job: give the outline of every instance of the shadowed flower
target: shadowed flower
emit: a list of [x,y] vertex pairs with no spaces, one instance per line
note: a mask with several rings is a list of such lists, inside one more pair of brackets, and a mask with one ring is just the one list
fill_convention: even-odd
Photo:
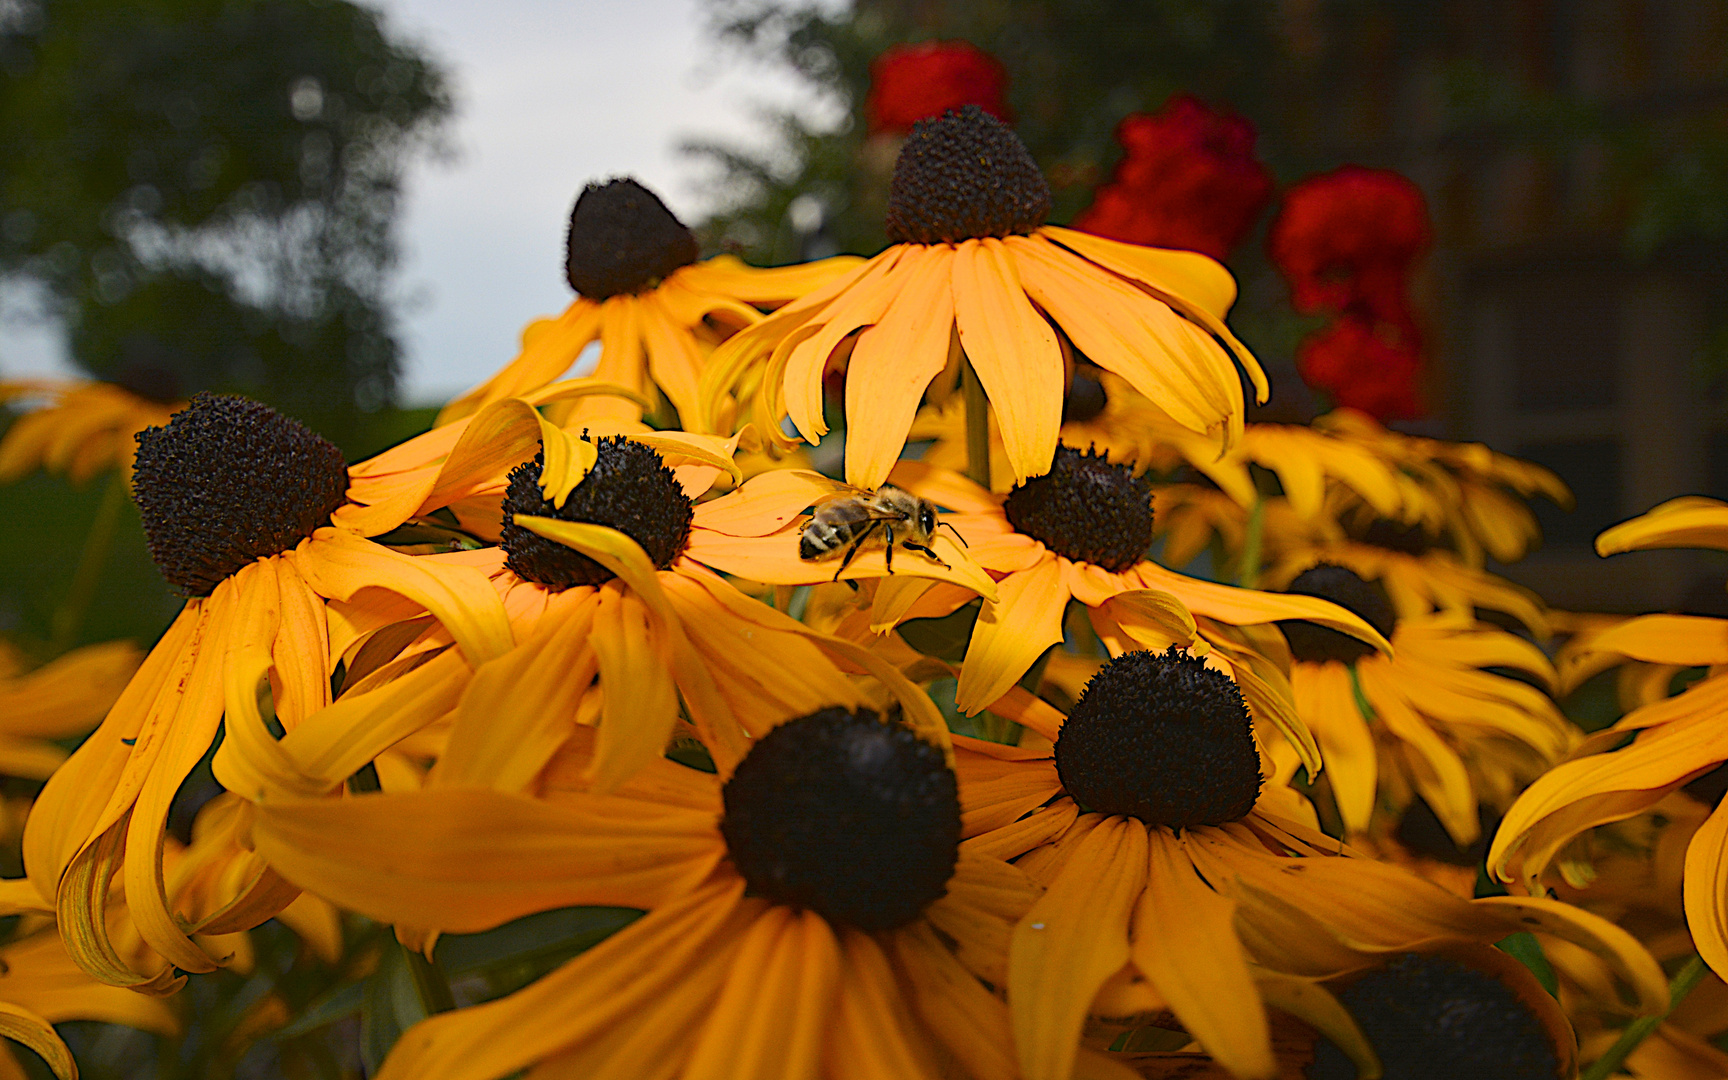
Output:
[[1017,748],[956,737],[957,769],[961,778],[963,850],[1010,859],[1048,889],[1015,928],[1010,948],[1008,992],[1022,1072],[1030,1080],[1065,1080],[1072,1072],[1076,1048],[1089,1015],[1111,1036],[1144,1029],[1168,1015],[1236,1078],[1276,1076],[1265,1006],[1293,1013],[1349,1050],[1360,1066],[1372,1060],[1357,1028],[1317,982],[1371,967],[1393,954],[1455,941],[1490,943],[1518,930],[1545,931],[1602,954],[1609,967],[1634,990],[1642,1012],[1664,1009],[1668,997],[1662,971],[1630,935],[1604,920],[1556,901],[1519,896],[1464,900],[1391,866],[1368,860],[1288,816],[1291,794],[1273,786],[1260,794],[1257,757],[1241,696],[1226,677],[1178,651],[1119,655],[1094,678],[1067,719],[1018,688],[991,707],[1036,735]]
[[993,56],[964,41],[929,41],[915,44],[900,44],[890,47],[870,62],[871,85],[864,104],[869,135],[909,133],[917,122],[972,104],[1007,124],[1014,121],[1005,99],[1008,76],[1002,64]]
[[1245,237],[1273,192],[1273,175],[1254,155],[1255,130],[1244,118],[1216,111],[1191,94],[1174,95],[1155,114],[1131,113],[1118,123],[1115,135],[1124,152],[1109,181],[1098,189],[1092,203],[1073,221],[1073,228],[1129,243],[1195,251],[1221,261]]
[[[595,378],[622,387],[651,404],[658,387],[688,425],[710,408],[699,399],[698,384],[709,354],[719,340],[761,319],[759,308],[781,304],[822,287],[857,264],[856,257],[839,257],[809,264],[762,270],[725,255],[699,262],[697,240],[656,195],[631,178],[589,184],[577,198],[569,223],[566,272],[577,297],[559,317],[533,322],[524,330],[521,354],[491,378],[448,404],[438,416],[440,426],[470,415],[493,402],[534,392],[562,377],[592,343],[600,343]],[[568,405],[558,419],[640,419],[642,405],[624,397],[593,397]]]
[[[1641,814],[1671,793],[1728,761],[1728,673],[1728,620],[1698,616],[1650,615],[1625,621],[1593,638],[1592,649],[1640,661],[1710,667],[1711,673],[1681,693],[1631,711],[1613,725],[1586,738],[1571,759],[1541,777],[1522,794],[1506,816],[1489,853],[1488,868],[1503,881],[1519,880],[1528,888],[1540,888],[1541,876],[1569,841],[1589,828]],[[1722,885],[1728,878],[1728,813],[1719,802],[1686,848],[1683,894],[1686,922],[1700,955],[1719,976],[1728,973],[1728,904]],[[1685,497],[1662,504],[1646,514],[1603,532],[1595,545],[1601,555],[1648,548],[1695,546],[1728,551],[1728,504],[1700,497]]]
[[1224,326],[1223,315],[1235,296],[1235,283],[1219,264],[1193,253],[1138,247],[1043,224],[1050,207],[1050,188],[1013,131],[974,106],[920,123],[899,153],[885,222],[892,247],[736,335],[717,349],[704,380],[708,430],[725,426],[717,404],[731,392],[774,444],[790,448],[797,440],[780,432],[781,418],[789,416],[800,437],[814,444],[828,429],[822,414],[823,373],[843,359],[846,367],[846,479],[862,489],[879,487],[899,456],[921,398],[938,377],[953,385],[963,357],[970,363],[999,422],[1010,472],[1020,481],[1048,470],[1060,427],[1065,377],[1062,334],[1097,364],[1120,375],[1184,426],[1228,445],[1240,431],[1244,406],[1238,361],[1263,401],[1268,391],[1259,365]]
[[[1391,656],[1377,654],[1355,639],[1301,621],[1281,623],[1292,656],[1291,680],[1298,714],[1318,741],[1341,818],[1350,835],[1366,832],[1377,811],[1400,815],[1418,794],[1432,809],[1458,848],[1468,847],[1479,835],[1478,804],[1504,809],[1522,787],[1563,756],[1574,740],[1573,730],[1544,691],[1498,671],[1520,672],[1544,688],[1554,686],[1554,670],[1538,648],[1513,634],[1452,614],[1401,616],[1380,587],[1342,566],[1319,564],[1295,577],[1289,591],[1325,598],[1363,617],[1393,643]],[[1294,773],[1297,763],[1291,751],[1271,748],[1281,779]]]
[[30,380],[0,383],[0,403],[24,410],[0,438],[0,484],[15,481],[37,468],[66,475],[77,484],[109,468],[117,468],[129,482],[136,445],[133,436],[146,428],[167,423],[171,415],[185,405],[173,396],[159,400],[117,383],[85,381]]

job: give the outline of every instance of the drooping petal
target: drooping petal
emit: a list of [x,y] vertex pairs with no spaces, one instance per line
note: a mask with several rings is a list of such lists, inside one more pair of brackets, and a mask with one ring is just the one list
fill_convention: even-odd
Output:
[[443,564],[428,564],[335,528],[320,529],[293,553],[297,571],[323,595],[349,601],[364,588],[381,588],[411,598],[431,612],[449,631],[470,663],[477,665],[504,653],[513,643],[508,617],[491,582],[479,572],[466,567]]
[[1714,972],[1728,971],[1728,815],[1719,804],[1693,836],[1687,847],[1683,895],[1687,924],[1698,952]]
[[1234,925],[1236,903],[1210,889],[1199,877],[1180,839],[1165,828],[1148,828],[1150,862],[1136,912],[1131,954],[1134,963],[1152,982],[1186,1030],[1233,1075],[1249,1080],[1268,1080],[1276,1074],[1266,1014]]
[[1728,503],[1700,496],[1684,496],[1661,504],[1644,515],[1608,529],[1596,538],[1596,551],[1603,556],[1651,547],[1695,547],[1728,549]]
[[1008,250],[998,239],[967,240],[956,247],[952,261],[955,322],[961,343],[996,414],[1007,458],[1017,483],[1048,472],[1056,448],[1061,419],[1064,371],[1060,347],[1049,324],[1027,298]]
[[343,799],[279,799],[257,804],[252,834],[258,850],[285,878],[346,908],[376,919],[455,932],[478,932],[535,911],[570,905],[605,905],[650,908],[691,890],[705,877],[722,853],[711,815],[633,799],[621,813],[602,797],[567,796],[556,803],[485,789],[448,789]]
[[1014,930],[1010,955],[1009,1002],[1020,1064],[1027,1080],[1069,1080],[1086,1014],[1098,988],[1130,959],[1128,921],[1146,881],[1148,860],[1146,827],[1134,819],[1107,818],[1079,842],[1060,875]]

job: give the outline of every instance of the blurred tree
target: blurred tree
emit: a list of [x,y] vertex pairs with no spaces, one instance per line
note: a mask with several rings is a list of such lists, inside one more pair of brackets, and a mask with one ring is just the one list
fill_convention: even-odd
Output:
[[445,75],[423,51],[389,35],[380,11],[344,0],[0,0],[0,272],[41,282],[65,323],[73,358],[95,375],[175,381],[183,394],[202,387],[248,392],[300,414],[339,437],[366,412],[393,400],[400,355],[391,320],[389,286],[397,251],[393,227],[404,170],[413,156],[433,149],[452,107]]

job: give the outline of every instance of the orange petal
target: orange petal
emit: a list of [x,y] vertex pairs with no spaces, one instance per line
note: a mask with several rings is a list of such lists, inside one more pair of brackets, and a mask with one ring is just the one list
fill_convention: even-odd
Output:
[[1010,955],[1009,1002],[1021,1067],[1028,1080],[1066,1080],[1071,1074],[1085,1017],[1098,988],[1129,961],[1128,926],[1134,906],[1145,885],[1148,861],[1147,828],[1137,820],[1115,817],[1104,820],[1077,844],[1060,876],[1014,930]]
[[[681,1075],[687,1080],[731,1080],[740,1076],[770,1080],[805,1080],[816,1076],[840,975],[840,950],[832,928],[814,912],[773,905],[762,912],[743,934],[727,981],[690,1052],[690,1059]],[[764,1015],[776,1018],[774,1024],[760,1022]]]
[[997,416],[1006,454],[1017,483],[1048,472],[1056,449],[1063,396],[1064,369],[1060,347],[1049,324],[1027,299],[1008,249],[998,239],[967,240],[956,247],[952,262],[954,310],[960,341]]
[[998,583],[999,601],[986,603],[975,626],[961,670],[956,703],[964,714],[973,715],[999,698],[1027,672],[1046,648],[1063,640],[1062,619],[1070,595],[1059,561],[1051,559],[1032,568],[1009,576]]
[[925,390],[946,364],[955,316],[954,291],[950,284],[952,257],[947,247],[913,248],[902,259],[903,270],[894,299],[874,325],[863,330],[848,361],[845,397],[847,424],[845,474],[848,482],[871,491],[880,486],[904,448],[906,435]]

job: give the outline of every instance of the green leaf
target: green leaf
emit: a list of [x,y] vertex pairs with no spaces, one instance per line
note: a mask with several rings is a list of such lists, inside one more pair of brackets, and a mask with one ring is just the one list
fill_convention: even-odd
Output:
[[1555,972],[1534,935],[1529,932],[1518,932],[1496,943],[1495,947],[1516,959],[1530,970],[1550,996],[1558,997],[1558,984]]
[[634,922],[644,913],[638,909],[610,907],[572,907],[536,913],[479,934],[448,934],[440,937],[435,953],[446,974],[455,982],[478,981],[482,988],[461,986],[463,998],[488,1000],[517,990]]
[[273,1033],[272,1037],[278,1040],[292,1039],[309,1033],[361,1010],[365,1004],[363,983],[357,982],[340,986],[309,1004],[303,1014],[291,1023]]
[[902,638],[919,652],[954,663],[962,662],[981,608],[981,601],[975,600],[944,617],[916,619],[905,621],[897,628]]

